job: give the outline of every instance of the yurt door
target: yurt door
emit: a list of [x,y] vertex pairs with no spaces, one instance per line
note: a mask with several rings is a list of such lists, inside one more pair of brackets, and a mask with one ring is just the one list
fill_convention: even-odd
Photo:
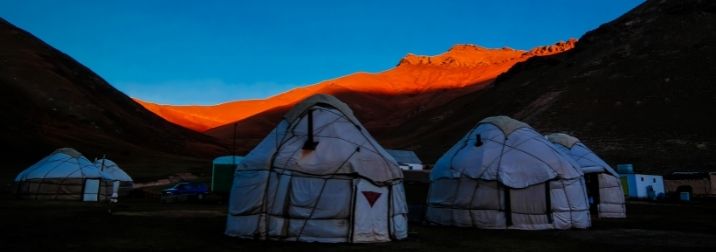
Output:
[[84,188],[83,201],[91,201],[95,202],[98,201],[99,192],[100,184],[100,180],[98,179],[86,179],[85,181]]
[[356,186],[355,194],[355,210],[354,219],[353,242],[365,242],[386,241],[390,241],[389,230],[389,223],[388,218],[389,214],[389,199],[390,197],[388,187],[378,187],[365,180],[360,179]]

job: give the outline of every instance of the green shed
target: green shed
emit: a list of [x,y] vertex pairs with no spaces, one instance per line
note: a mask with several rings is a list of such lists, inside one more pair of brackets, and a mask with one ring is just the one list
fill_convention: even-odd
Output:
[[214,159],[212,165],[211,191],[218,193],[228,193],[232,185],[235,168],[237,164],[239,164],[244,157],[242,156],[221,156]]

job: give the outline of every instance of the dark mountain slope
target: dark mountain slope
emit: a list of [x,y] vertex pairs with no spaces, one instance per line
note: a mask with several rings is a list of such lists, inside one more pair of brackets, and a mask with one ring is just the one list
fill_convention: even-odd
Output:
[[387,146],[416,149],[427,161],[434,161],[482,118],[493,115],[504,114],[523,120],[544,133],[562,131],[578,137],[612,164],[628,162],[635,163],[637,171],[661,172],[674,169],[716,170],[716,164],[716,30],[716,1],[673,0],[669,1],[647,1],[621,17],[585,34],[579,41],[574,49],[557,55],[532,58],[516,65],[498,79],[492,87],[461,97],[446,105],[432,110],[394,130],[379,136]]
[[132,175],[137,177],[158,175],[199,166],[224,148],[217,145],[214,139],[169,123],[145,109],[127,96],[114,88],[90,70],[68,56],[46,44],[32,35],[0,19],[0,77],[2,113],[3,122],[0,126],[0,139],[9,151],[2,151],[2,158],[6,163],[0,171],[0,183],[8,182],[15,174],[59,147],[74,147],[91,159],[104,153],[116,161]]

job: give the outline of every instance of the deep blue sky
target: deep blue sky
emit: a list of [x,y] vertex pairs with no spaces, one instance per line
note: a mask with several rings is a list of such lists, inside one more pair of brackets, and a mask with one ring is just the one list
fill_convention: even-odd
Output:
[[378,72],[392,68],[407,53],[426,55],[440,54],[455,44],[468,43],[491,47],[509,47],[526,50],[536,46],[551,44],[571,37],[578,38],[588,31],[623,14],[643,1],[639,0],[566,0],[432,1],[407,0],[403,1],[374,0],[276,1],[267,0],[185,1],[15,0],[0,0],[0,16],[35,35],[92,69],[114,86],[133,97],[162,103],[181,104],[213,104],[237,99],[264,98],[295,87],[314,83],[359,71]]

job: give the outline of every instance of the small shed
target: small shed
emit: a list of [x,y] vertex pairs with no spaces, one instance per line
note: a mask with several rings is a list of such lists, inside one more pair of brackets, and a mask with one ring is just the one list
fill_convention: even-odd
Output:
[[399,165],[402,170],[423,170],[424,166],[422,162],[414,151],[405,150],[391,149],[386,149],[387,152],[397,161]]
[[234,172],[236,168],[236,165],[240,163],[244,158],[243,156],[236,156],[228,155],[226,156],[221,156],[214,159],[212,163],[212,168],[211,191],[221,193],[228,193],[230,190],[233,182]]
[[625,195],[634,199],[646,199],[653,200],[665,197],[665,190],[663,177],[659,175],[639,174],[633,173],[631,174],[620,174],[621,179],[625,190]]

